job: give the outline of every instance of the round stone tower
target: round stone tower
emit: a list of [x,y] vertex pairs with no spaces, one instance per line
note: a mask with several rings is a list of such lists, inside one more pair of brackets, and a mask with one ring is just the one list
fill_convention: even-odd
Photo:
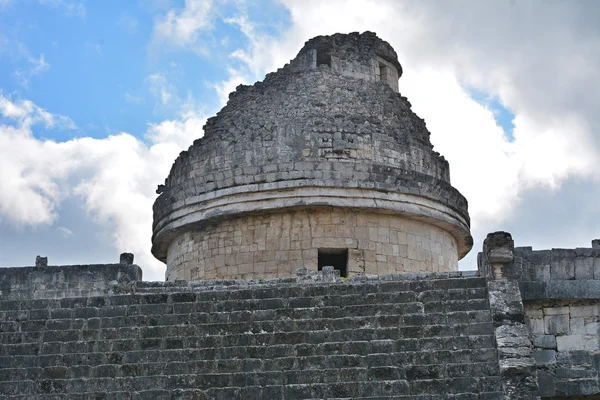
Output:
[[154,205],[152,253],[167,265],[166,280],[281,277],[295,276],[297,267],[316,271],[325,265],[333,265],[343,275],[455,271],[458,262],[472,247],[466,199],[450,184],[448,163],[431,145],[425,122],[411,111],[409,102],[397,92],[402,69],[391,46],[371,32],[316,37],[307,42],[293,61],[250,87],[241,85],[232,93],[226,106],[206,123],[203,136],[177,158]]

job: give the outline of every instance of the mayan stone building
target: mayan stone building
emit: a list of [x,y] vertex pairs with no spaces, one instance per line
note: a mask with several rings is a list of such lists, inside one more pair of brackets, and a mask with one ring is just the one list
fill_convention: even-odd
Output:
[[0,268],[0,399],[136,400],[147,399],[191,400],[230,399],[495,400],[598,400],[600,396],[600,239],[593,240],[590,248],[538,250],[516,246],[507,232],[489,233],[472,271],[457,271],[457,262],[472,248],[466,200],[450,185],[448,163],[432,149],[425,123],[411,111],[409,102],[397,92],[402,70],[392,47],[370,32],[317,37],[308,41],[293,61],[255,85],[238,87],[225,107],[205,125],[205,134],[177,158],[154,206],[152,253],[167,264],[166,282],[145,282],[132,254],[124,253],[116,264],[55,266],[39,255],[33,267]]
[[395,52],[388,43],[369,32],[362,34],[322,36],[308,41],[296,57],[289,64],[252,86],[239,86],[223,109],[206,123],[204,135],[176,160],[154,206],[153,254],[167,265],[166,280],[231,278],[290,277],[301,267],[316,270],[324,265],[333,265],[343,275],[457,271],[459,261],[472,247],[466,200],[450,183],[448,162],[432,148],[424,121],[411,111],[409,101],[398,93],[398,82],[402,69]]

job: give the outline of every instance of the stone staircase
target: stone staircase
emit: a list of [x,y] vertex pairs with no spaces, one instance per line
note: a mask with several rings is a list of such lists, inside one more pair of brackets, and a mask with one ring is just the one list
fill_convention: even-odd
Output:
[[470,273],[450,274],[381,276],[334,283],[304,282],[288,279],[253,282],[230,281],[156,283],[141,282],[119,288],[127,293],[115,293],[101,297],[0,301],[0,399],[374,399],[503,399],[485,280]]

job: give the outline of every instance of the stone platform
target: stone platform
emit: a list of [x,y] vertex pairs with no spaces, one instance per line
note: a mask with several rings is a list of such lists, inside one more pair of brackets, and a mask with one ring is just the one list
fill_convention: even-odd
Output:
[[353,398],[358,399],[502,399],[502,386],[485,279],[472,272],[423,275],[385,275],[342,280],[331,271],[283,279],[252,281],[199,281],[114,283],[103,296],[56,298],[56,292],[37,292],[34,299],[10,299],[5,296],[0,302],[0,398],[9,399],[315,399]]

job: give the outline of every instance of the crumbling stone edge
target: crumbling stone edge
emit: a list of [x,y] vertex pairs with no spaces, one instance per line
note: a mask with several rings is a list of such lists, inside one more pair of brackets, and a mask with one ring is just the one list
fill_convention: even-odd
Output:
[[525,313],[518,281],[503,279],[502,270],[504,265],[513,262],[514,254],[514,243],[510,234],[503,232],[489,233],[484,243],[483,260],[479,260],[483,275],[487,278],[488,296],[498,353],[498,359],[504,392],[505,399],[514,400],[536,400],[540,399],[536,374],[536,370],[529,330],[525,323]]

